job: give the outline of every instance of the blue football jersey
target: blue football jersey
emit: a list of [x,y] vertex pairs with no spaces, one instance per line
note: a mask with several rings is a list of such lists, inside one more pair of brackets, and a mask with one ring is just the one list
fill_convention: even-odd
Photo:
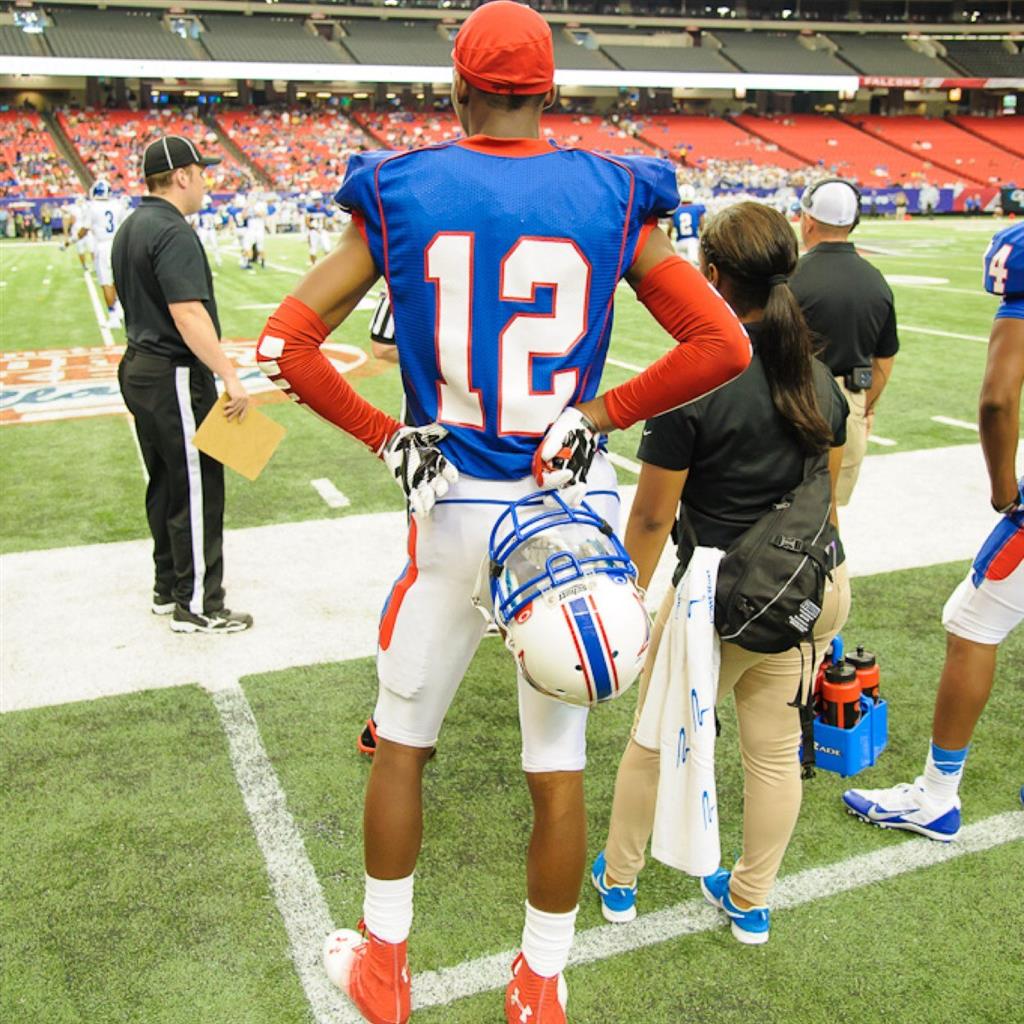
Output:
[[995,234],[983,258],[983,285],[988,292],[1002,297],[1002,302],[996,313],[996,317],[1024,318],[1024,222],[1004,228]]
[[678,238],[699,238],[700,222],[706,211],[704,204],[686,203],[681,205],[671,214]]
[[559,148],[538,140],[473,138],[407,152],[374,151],[352,155],[336,201],[353,215],[389,288],[409,421],[418,426],[436,420],[450,430],[440,447],[461,473],[484,479],[518,479],[528,475],[539,438],[567,405],[592,398],[597,393],[610,337],[616,286],[633,262],[648,227],[679,205],[674,169],[668,162],[648,157],[606,157],[580,150]]

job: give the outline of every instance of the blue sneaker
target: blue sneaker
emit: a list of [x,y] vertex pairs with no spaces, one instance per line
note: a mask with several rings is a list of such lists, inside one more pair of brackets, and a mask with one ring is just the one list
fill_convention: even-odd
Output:
[[956,838],[961,827],[961,805],[958,797],[948,804],[938,805],[929,799],[923,788],[923,780],[920,776],[914,783],[897,785],[888,789],[868,790],[850,789],[844,793],[842,799],[849,812],[867,822],[882,828],[897,829],[915,832],[937,841],[948,842]]
[[732,935],[742,944],[757,945],[766,943],[769,939],[770,919],[770,910],[766,907],[755,907],[748,910],[742,910],[732,901],[729,889],[731,873],[721,868],[713,874],[700,879],[701,889],[707,901],[725,912],[731,920]]
[[636,907],[637,885],[628,886],[607,886],[605,878],[606,868],[604,850],[597,855],[591,870],[591,882],[600,895],[602,913],[605,919],[612,923],[627,923],[635,919],[637,914]]

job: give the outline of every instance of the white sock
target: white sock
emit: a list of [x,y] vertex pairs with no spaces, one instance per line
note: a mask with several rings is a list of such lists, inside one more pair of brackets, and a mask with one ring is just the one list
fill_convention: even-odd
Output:
[[395,880],[380,880],[365,875],[364,920],[366,929],[378,938],[390,943],[399,943],[406,940],[410,931],[413,914],[413,891],[414,875]]
[[937,804],[946,805],[953,803],[958,795],[958,789],[963,776],[966,758],[970,748],[969,745],[959,750],[949,750],[939,747],[932,741],[929,748],[923,779],[923,788],[929,800]]
[[567,913],[551,913],[538,910],[527,901],[522,943],[522,952],[527,963],[533,972],[543,977],[554,977],[565,969],[572,944],[578,907]]

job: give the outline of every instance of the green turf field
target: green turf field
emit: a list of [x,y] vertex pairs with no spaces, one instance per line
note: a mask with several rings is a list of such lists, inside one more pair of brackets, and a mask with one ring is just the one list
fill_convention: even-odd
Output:
[[[0,716],[0,881],[0,1020],[14,1024],[326,1024],[349,1019],[311,1010],[254,826],[245,809],[228,721],[206,688],[218,665],[197,659],[194,685]],[[1018,840],[836,894],[827,889],[773,918],[772,941],[761,950],[739,947],[724,925],[574,967],[568,973],[573,1024],[972,1022],[1015,1020],[1024,978],[1023,842]],[[467,676],[427,772],[425,849],[418,873],[411,964],[415,974],[451,967],[470,977],[479,958],[515,949],[522,924],[523,860],[530,809],[519,765],[514,689],[506,652],[488,639]],[[865,222],[854,237],[894,282],[903,348],[875,423],[878,454],[977,442],[975,431],[933,421],[935,415],[973,422],[994,301],[980,289],[980,260],[994,226],[990,221]],[[256,803],[290,813],[334,924],[354,927],[361,901],[361,801],[368,765],[354,750],[355,736],[374,700],[373,660],[305,665],[300,637],[290,637],[294,667],[240,680],[284,803],[265,787]],[[122,414],[0,426],[0,554],[145,537],[143,480],[128,421]],[[847,639],[879,650],[892,737],[880,764],[856,779],[867,786],[912,779],[922,768],[943,644],[938,612],[966,566],[957,563],[857,579]],[[362,447],[288,402],[262,406],[290,431],[264,476],[254,485],[228,473],[228,528],[399,510],[399,494]],[[105,346],[76,256],[53,246],[1,243],[0,253],[0,354]],[[1024,780],[1020,733],[1024,686],[1024,633],[1004,644],[994,694],[977,733],[962,792],[968,826],[1019,810],[1017,792]],[[870,829],[842,813],[840,778],[823,772],[806,786],[803,813],[783,867],[783,878],[866,854],[931,846],[926,841]],[[242,272],[227,247],[215,280],[225,338],[255,339],[266,315],[298,278],[306,261],[301,238],[269,238],[270,270]],[[589,738],[590,852],[601,849],[615,771],[633,709],[633,694],[594,713]],[[726,708],[718,757],[723,856],[730,865],[739,850],[742,788],[734,715]],[[619,293],[611,356],[621,363],[644,366],[665,349],[665,338],[626,288]],[[449,993],[413,1016],[424,1024],[486,1024],[503,1020],[500,991],[485,986],[467,999]],[[696,882],[653,862],[640,881],[642,916],[698,898]],[[349,377],[363,395],[394,412],[399,407],[398,371],[370,361]],[[341,327],[337,339],[367,349],[368,310]],[[350,499],[348,508],[330,509],[310,484],[325,476]],[[579,929],[587,935],[603,922],[590,888],[582,893]],[[639,430],[612,436],[611,450],[632,459]],[[616,383],[632,371],[610,364],[605,381]],[[47,608],[41,614],[74,616],[74,608]]]
[[[902,346],[892,382],[876,416],[875,433],[895,446],[872,445],[871,451],[891,452],[977,441],[974,431],[933,422],[935,414],[973,423],[994,299],[980,289],[981,257],[993,227],[989,221],[867,222],[855,237],[886,275],[905,275],[949,284],[895,285]],[[0,495],[0,542],[3,552],[146,537],[140,499],[142,481],[128,426],[108,416],[4,427],[0,469],[7,484]],[[265,475],[252,485],[229,473],[227,509],[229,528],[401,508],[397,490],[383,486],[380,469],[358,443],[299,409],[283,402],[265,408],[290,431]],[[51,245],[0,244],[3,352],[103,345],[76,255]],[[269,270],[241,271],[227,247],[215,281],[224,337],[255,340],[269,311],[296,282],[307,261],[300,237],[280,236],[268,240]],[[645,366],[666,349],[666,336],[624,285],[617,298],[611,358],[630,365]],[[397,368],[371,362],[352,376],[353,383],[368,399],[397,414],[401,400]],[[332,337],[367,350],[369,310],[357,311]],[[20,512],[36,493],[40,474],[64,500],[28,519]],[[317,477],[328,477],[352,502],[345,509],[330,510],[309,484]],[[611,435],[611,450],[627,457],[635,456],[640,427]],[[610,363],[604,381],[613,386],[632,372]],[[51,279],[40,297],[40,281]],[[114,331],[115,341],[123,344],[123,333]]]

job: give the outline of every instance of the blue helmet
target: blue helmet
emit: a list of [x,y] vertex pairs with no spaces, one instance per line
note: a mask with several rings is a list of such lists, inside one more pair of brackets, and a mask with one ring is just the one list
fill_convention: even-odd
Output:
[[89,194],[91,199],[105,199],[110,197],[111,193],[111,187],[107,181],[99,179],[91,186]]
[[649,619],[635,582],[636,570],[613,529],[585,502],[579,507],[570,506],[558,492],[537,492],[512,503],[497,519],[489,540],[489,584],[494,616],[525,679],[538,691],[572,704],[588,706],[618,697],[634,682],[641,670],[649,642]]

